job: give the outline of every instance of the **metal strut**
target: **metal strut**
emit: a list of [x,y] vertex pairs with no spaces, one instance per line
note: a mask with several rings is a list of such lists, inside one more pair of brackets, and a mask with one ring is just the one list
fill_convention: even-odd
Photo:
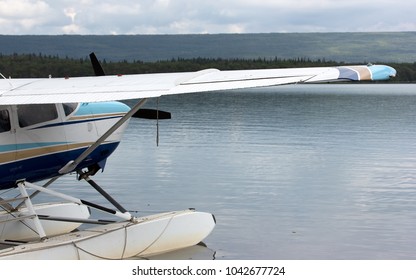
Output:
[[94,181],[85,173],[79,173],[80,176],[79,179],[83,179],[87,182],[96,190],[105,198],[115,207],[121,212],[124,213],[129,212],[120,204],[110,195],[103,189]]
[[46,234],[37,214],[34,209],[31,199],[28,194],[26,188],[25,182],[22,181],[17,183],[18,188],[24,201],[30,215],[26,218],[30,218],[33,219],[36,231],[41,239],[42,240],[46,239]]
[[112,214],[118,217],[128,221],[134,221],[134,217],[128,212],[121,213],[121,212],[110,209],[96,204],[91,202],[80,199],[61,193],[48,189],[45,188],[28,182],[25,182],[26,187],[42,192],[46,193],[53,196],[78,204],[82,204],[110,214]]

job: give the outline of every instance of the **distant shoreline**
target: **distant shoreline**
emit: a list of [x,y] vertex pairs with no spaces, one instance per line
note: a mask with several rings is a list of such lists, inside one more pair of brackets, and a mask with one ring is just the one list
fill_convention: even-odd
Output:
[[254,59],[261,58],[272,59],[276,57],[280,59],[290,59],[305,58],[315,60],[329,60],[350,63],[358,62],[387,63],[393,62],[400,63],[412,63],[416,61],[416,53],[414,49],[416,42],[416,32],[335,32],[331,33],[278,33],[224,34],[140,35],[0,35],[0,53],[4,55],[15,54],[39,54],[57,56],[61,58],[85,58],[93,50],[103,60],[116,62],[123,61],[137,61],[154,62],[160,60],[168,60],[174,58],[192,59],[197,57],[231,59]]
[[[126,61],[115,62],[100,60],[107,75],[124,74],[136,74],[195,71],[211,68],[222,70],[261,69],[273,68],[314,67],[336,66],[346,64],[342,62],[322,60],[313,60],[308,58],[286,59],[280,59],[276,57],[273,59],[260,58],[256,59],[237,59],[203,58],[180,59],[161,60],[154,62],[135,61],[131,62]],[[47,77],[51,75],[55,77],[80,76],[93,76],[94,74],[89,58],[82,58],[78,59],[70,58],[61,58],[57,56],[38,54],[20,54],[6,55],[0,54],[0,72],[5,76],[9,76],[15,78],[34,78]],[[392,82],[416,82],[416,63],[390,63],[389,65],[393,67],[397,70],[397,77],[392,80]],[[360,64],[366,64],[362,62]]]

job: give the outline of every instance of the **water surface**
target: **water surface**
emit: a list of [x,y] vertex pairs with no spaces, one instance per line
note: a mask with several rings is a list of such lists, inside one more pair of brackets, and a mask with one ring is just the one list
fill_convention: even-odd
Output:
[[[139,215],[168,210],[178,210],[191,207],[216,214],[217,225],[213,232],[205,241],[207,247],[204,258],[229,259],[415,259],[416,203],[416,85],[348,84],[325,85],[300,85],[238,91],[162,97],[159,108],[172,112],[173,120],[160,121],[160,144],[156,147],[156,121],[132,120],[119,148],[108,161],[105,172],[96,176],[96,180],[128,209],[140,211]],[[93,191],[86,187],[73,191],[87,200],[98,201]],[[58,183],[63,188],[74,183],[72,177]],[[177,258],[196,258],[191,251],[186,252]],[[149,102],[147,107],[156,107],[156,102]],[[166,258],[176,257],[168,254]]]

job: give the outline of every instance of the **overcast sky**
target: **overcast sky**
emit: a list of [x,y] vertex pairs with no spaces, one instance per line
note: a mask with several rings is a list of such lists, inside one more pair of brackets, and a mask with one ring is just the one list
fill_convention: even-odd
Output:
[[253,0],[131,0],[0,0],[0,34],[20,35],[25,34],[151,34],[252,33],[285,32],[352,32],[375,31],[416,31],[416,1],[410,0]]

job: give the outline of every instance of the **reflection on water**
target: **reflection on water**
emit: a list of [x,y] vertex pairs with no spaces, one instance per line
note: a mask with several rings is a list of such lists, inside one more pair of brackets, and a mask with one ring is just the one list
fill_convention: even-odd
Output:
[[[208,258],[227,259],[415,259],[416,203],[416,85],[347,84],[343,85],[302,85],[240,91],[163,97],[160,101],[160,109],[172,112],[172,120],[160,122],[160,146],[156,147],[156,125],[154,121],[132,120],[119,148],[108,161],[105,172],[96,176],[96,180],[130,210],[136,210],[145,215],[150,212],[177,210],[191,207],[216,214],[217,225],[213,232],[205,241]],[[193,247],[181,255],[167,254],[159,258],[205,258]],[[86,188],[78,188],[74,193],[94,202],[96,197],[93,191]],[[60,182],[62,189],[74,183],[71,177]]]
[[147,257],[145,258],[130,258],[135,259],[158,260],[215,260],[215,256],[216,252],[209,248],[202,242],[196,245],[186,248],[179,250],[174,251]]

